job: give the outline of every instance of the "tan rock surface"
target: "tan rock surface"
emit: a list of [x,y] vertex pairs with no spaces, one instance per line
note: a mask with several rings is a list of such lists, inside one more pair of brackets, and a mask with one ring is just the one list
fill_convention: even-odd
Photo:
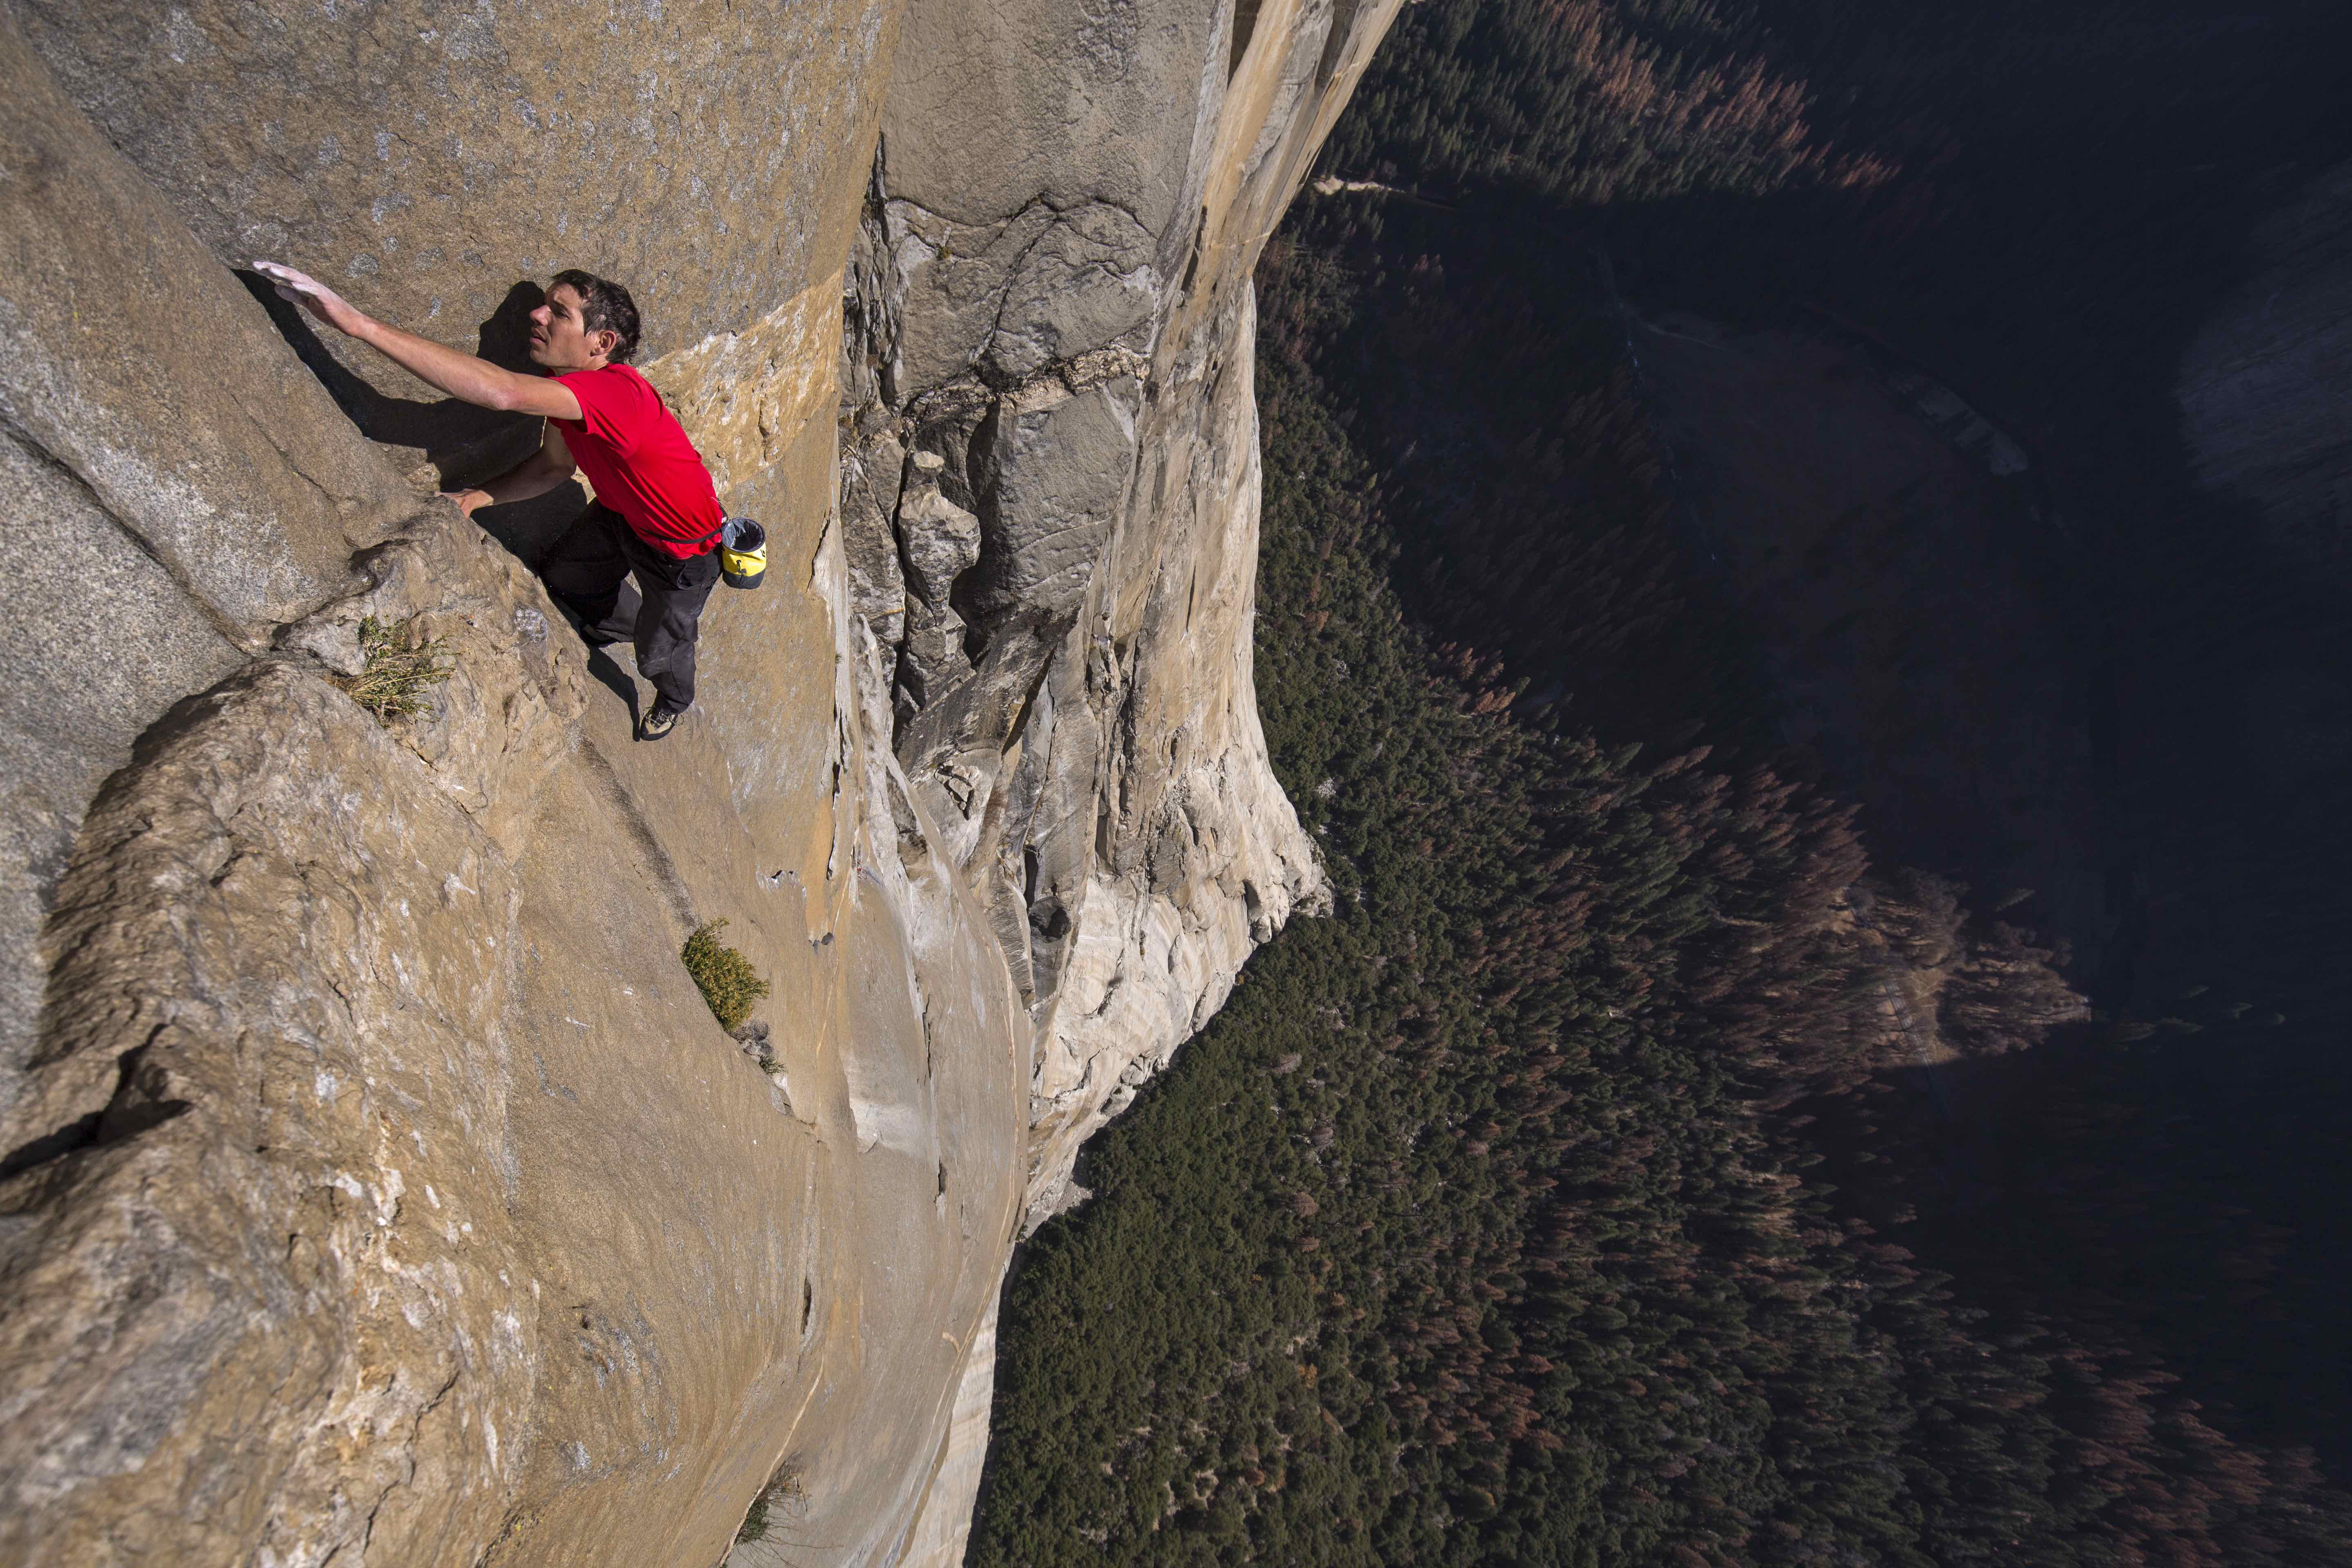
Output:
[[12,681],[0,696],[0,769],[7,779],[6,847],[0,876],[0,1100],[12,1099],[41,997],[35,937],[86,805],[105,775],[129,760],[131,742],[170,703],[226,676],[268,642],[272,628],[345,589],[352,551],[383,540],[415,503],[270,331],[266,317],[173,218],[164,202],[90,128],[17,39],[0,31],[0,469],[10,521],[0,540],[10,598],[5,624],[16,668],[41,678]]
[[[1243,39],[1223,6],[1089,9],[1055,0],[987,8],[913,0],[862,238],[852,260],[844,382],[855,440],[844,455],[842,507],[869,690],[894,692],[898,757],[992,918],[1038,1030],[1024,1225],[1031,1227],[1084,1195],[1072,1180],[1077,1150],[1222,1003],[1252,949],[1325,896],[1314,850],[1272,775],[1256,715],[1251,651],[1258,516],[1252,267],[1397,6],[1303,4],[1264,6]],[[979,1422],[958,1418],[908,1563],[958,1563],[980,1468]],[[958,647],[931,646],[922,565],[960,526],[955,513],[977,523],[980,547],[950,594]],[[1124,102],[1160,105],[1149,117],[1117,119]]]
[[[451,637],[458,666],[436,718],[387,731],[299,660],[264,660],[186,711],[100,800],[50,930],[63,953],[20,1130],[98,1118],[91,1142],[8,1184],[11,1292],[52,1309],[8,1318],[8,1510],[0,1535],[11,1560],[124,1561],[168,1544],[177,1560],[314,1562],[352,1544],[388,1563],[509,1563],[712,1562],[784,1447],[804,1452],[816,1522],[863,1561],[907,1526],[1016,1215],[1026,1031],[991,940],[938,862],[903,867],[889,828],[876,857],[856,801],[815,775],[843,838],[809,843],[800,874],[763,889],[751,820],[705,787],[724,734],[640,758],[611,697],[585,711],[577,656],[547,657],[546,603],[519,566],[451,517],[370,598],[386,615],[430,599],[420,630]],[[671,955],[698,919],[718,913],[777,987],[772,1016],[790,1097],[721,1035]],[[194,1529],[172,1500],[221,1498]]]
[[[877,652],[863,679],[894,693],[898,757],[995,922],[1040,1032],[1028,1223],[1067,1205],[1076,1149],[1223,1002],[1249,952],[1321,891],[1314,853],[1267,767],[1250,668],[1258,496],[1249,271],[1396,7],[1301,3],[1261,7],[1237,39],[1233,10],[1213,4],[1099,10],[1064,0],[975,8],[954,0],[914,0],[907,16],[864,232],[851,264],[844,383],[856,439],[845,454],[843,509],[856,606]],[[953,570],[946,604],[936,591],[942,561]]]
[[[894,138],[935,137],[938,210],[895,193],[874,145],[898,16],[849,0],[772,14],[672,4],[626,29],[572,5],[530,16],[388,4],[331,22],[284,6],[32,4],[0,36],[0,463],[10,480],[7,625],[67,672],[65,698],[5,700],[12,805],[0,999],[0,1563],[710,1564],[781,1465],[804,1500],[751,1562],[955,1561],[983,1449],[996,1289],[1015,1235],[1065,1201],[1076,1145],[1221,1002],[1242,959],[1319,885],[1310,852],[1266,768],[1249,681],[1256,486],[1246,269],[1392,6],[1270,10],[1237,49],[1229,8],[920,7],[893,98]],[[728,505],[770,525],[768,585],[715,602],[703,639],[704,701],[668,742],[632,742],[628,660],[588,659],[525,567],[579,493],[467,523],[416,487],[495,470],[534,432],[454,406],[255,300],[220,264],[270,251],[317,267],[365,307],[469,349],[504,353],[517,280],[574,263],[627,278],[649,314],[645,368],[706,449]],[[453,671],[415,717],[380,723],[343,691],[367,616],[443,640]],[[717,918],[771,984],[767,1067],[719,1030],[676,956],[689,931]],[[913,385],[906,344],[940,368]]]

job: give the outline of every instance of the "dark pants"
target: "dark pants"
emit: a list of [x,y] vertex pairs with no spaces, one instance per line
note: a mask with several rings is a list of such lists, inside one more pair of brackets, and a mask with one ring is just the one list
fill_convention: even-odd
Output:
[[721,574],[715,545],[698,556],[678,560],[644,542],[617,512],[593,502],[571,530],[555,542],[541,564],[540,573],[551,595],[580,618],[583,634],[593,645],[633,640],[638,672],[675,710],[691,707],[695,695],[696,649],[700,612]]

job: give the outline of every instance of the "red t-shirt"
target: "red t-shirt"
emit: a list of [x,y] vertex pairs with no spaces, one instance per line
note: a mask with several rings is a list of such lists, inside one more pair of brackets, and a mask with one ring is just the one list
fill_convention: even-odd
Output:
[[593,487],[598,500],[621,515],[642,539],[656,549],[682,559],[698,555],[716,543],[724,518],[711,479],[687,434],[642,374],[622,363],[556,377],[581,403],[583,420],[555,419],[572,454]]

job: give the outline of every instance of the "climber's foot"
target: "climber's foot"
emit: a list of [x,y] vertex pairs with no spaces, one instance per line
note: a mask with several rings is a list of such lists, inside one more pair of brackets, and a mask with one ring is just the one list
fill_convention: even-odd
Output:
[[684,710],[672,708],[667,699],[659,699],[645,715],[640,723],[638,738],[643,741],[656,741],[667,736],[674,730]]

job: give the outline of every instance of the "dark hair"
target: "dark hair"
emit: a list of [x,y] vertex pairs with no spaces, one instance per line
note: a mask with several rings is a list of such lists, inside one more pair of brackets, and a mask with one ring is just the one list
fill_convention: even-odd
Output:
[[567,269],[555,274],[550,287],[570,286],[581,298],[583,326],[588,331],[611,331],[616,334],[618,341],[607,359],[614,363],[626,363],[636,351],[640,331],[640,318],[633,299],[623,285],[579,269]]

